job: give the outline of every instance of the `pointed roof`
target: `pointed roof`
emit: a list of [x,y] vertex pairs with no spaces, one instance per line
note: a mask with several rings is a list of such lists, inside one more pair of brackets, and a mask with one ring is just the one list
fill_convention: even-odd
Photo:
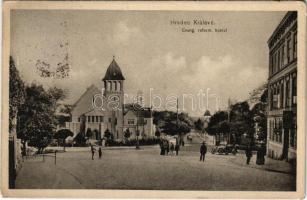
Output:
[[72,116],[81,116],[81,115],[90,111],[93,110],[92,101],[93,101],[93,97],[98,94],[101,94],[101,92],[96,86],[92,84],[91,86],[86,89],[86,90],[76,102],[73,106],[73,108],[71,112]]
[[204,116],[211,116],[210,111],[208,110],[206,110]]
[[109,66],[107,70],[104,79],[103,77],[103,81],[106,80],[125,80],[124,76],[123,76],[120,68],[116,62],[114,56],[113,59]]

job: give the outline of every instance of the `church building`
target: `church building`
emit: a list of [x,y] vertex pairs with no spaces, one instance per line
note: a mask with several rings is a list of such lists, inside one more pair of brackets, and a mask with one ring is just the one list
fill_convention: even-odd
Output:
[[[92,85],[86,89],[86,90],[76,102],[73,106],[71,114],[72,115],[71,122],[66,122],[66,128],[71,130],[74,134],[74,137],[81,132],[86,132],[90,130],[92,132],[91,139],[99,140],[104,137],[105,132],[111,132],[115,140],[122,141],[126,135],[126,137],[135,138],[138,132],[139,138],[141,138],[154,135],[154,130],[155,128],[153,122],[152,112],[151,108],[141,107],[138,103],[125,104],[124,99],[124,83],[125,79],[120,68],[114,58],[113,59],[107,70],[103,79],[102,78],[103,86],[103,90],[99,90],[96,86]],[[97,98],[94,98],[98,95],[102,95],[104,101],[101,101],[101,106],[95,106]],[[124,134],[128,132],[129,134]]]

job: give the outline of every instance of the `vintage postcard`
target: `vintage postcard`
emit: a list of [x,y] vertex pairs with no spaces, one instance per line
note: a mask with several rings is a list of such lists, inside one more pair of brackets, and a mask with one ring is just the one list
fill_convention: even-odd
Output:
[[306,5],[301,2],[69,2],[8,2],[4,3],[2,81],[2,166],[2,192],[4,196],[15,197],[177,198],[302,198],[305,192],[306,74]]

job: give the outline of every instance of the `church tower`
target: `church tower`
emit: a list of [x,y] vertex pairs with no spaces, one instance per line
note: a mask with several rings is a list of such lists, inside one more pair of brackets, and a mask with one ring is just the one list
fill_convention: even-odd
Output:
[[124,81],[125,79],[122,73],[120,68],[116,62],[114,56],[113,59],[109,66],[103,79],[102,80],[104,84],[104,99],[105,101],[104,106],[106,113],[106,117],[105,121],[109,130],[110,130],[113,135],[115,139],[123,139],[123,124],[124,90]]

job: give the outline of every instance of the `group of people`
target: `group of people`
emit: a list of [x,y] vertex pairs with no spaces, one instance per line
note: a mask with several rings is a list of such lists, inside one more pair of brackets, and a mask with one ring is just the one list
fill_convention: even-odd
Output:
[[170,155],[168,154],[173,155],[175,150],[176,153],[176,156],[178,156],[180,147],[179,143],[177,141],[175,145],[171,142],[169,142],[169,141],[165,139],[166,140],[161,140],[160,145],[160,155]]
[[[91,150],[92,156],[92,160],[94,160],[95,151],[96,151],[95,147],[91,144]],[[102,150],[100,146],[99,145],[98,154],[100,160],[102,156]]]

